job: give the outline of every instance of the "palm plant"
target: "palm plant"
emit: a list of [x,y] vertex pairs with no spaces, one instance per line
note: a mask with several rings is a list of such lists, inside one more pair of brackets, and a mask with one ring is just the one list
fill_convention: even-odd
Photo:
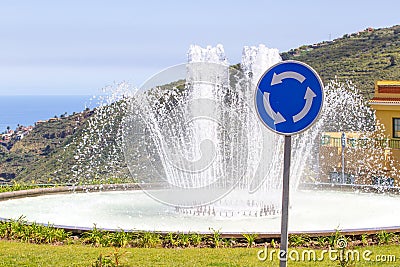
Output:
[[208,229],[213,232],[212,233],[211,239],[213,243],[213,246],[217,248],[220,247],[222,241],[221,236],[220,230],[216,230],[212,228],[210,228]]
[[258,235],[259,234],[253,233],[245,233],[241,235],[246,239],[247,243],[247,247],[251,247],[255,245],[255,240],[257,239]]
[[201,234],[195,233],[191,233],[190,236],[190,243],[194,246],[199,246],[201,244],[203,237]]

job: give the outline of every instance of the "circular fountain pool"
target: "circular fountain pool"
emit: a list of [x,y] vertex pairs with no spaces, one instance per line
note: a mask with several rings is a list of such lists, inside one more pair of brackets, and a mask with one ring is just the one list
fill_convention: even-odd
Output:
[[[81,193],[58,194],[12,199],[0,202],[0,217],[18,219],[22,214],[29,222],[48,223],[79,228],[92,228],[94,223],[98,227],[110,229],[170,231],[185,231],[208,232],[210,227],[226,233],[258,232],[265,233],[279,233],[280,225],[280,215],[257,217],[253,215],[240,215],[231,216],[231,214],[213,215],[196,215],[177,212],[175,208],[160,203],[151,198],[142,191],[136,190],[132,191],[120,191]],[[400,210],[395,208],[400,205],[400,197],[380,194],[324,191],[310,191],[299,191],[292,195],[289,224],[289,230],[293,232],[314,232],[331,231],[337,229],[344,229],[348,230],[366,228],[381,228],[398,226],[400,219]]]

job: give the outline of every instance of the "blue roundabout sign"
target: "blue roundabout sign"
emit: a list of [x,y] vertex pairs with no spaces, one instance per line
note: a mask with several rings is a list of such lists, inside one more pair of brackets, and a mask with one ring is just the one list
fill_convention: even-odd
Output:
[[321,80],[317,73],[311,67],[304,63],[297,61],[283,61],[273,66],[266,71],[259,81],[256,89],[255,102],[257,112],[261,120],[266,127],[277,133],[285,135],[291,135],[302,132],[307,129],[314,123],[315,123],[322,108],[324,98],[323,85]]

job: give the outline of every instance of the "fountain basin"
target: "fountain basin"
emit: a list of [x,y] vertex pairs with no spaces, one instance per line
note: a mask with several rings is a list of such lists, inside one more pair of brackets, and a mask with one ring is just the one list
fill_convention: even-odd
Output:
[[[83,229],[92,228],[95,223],[97,227],[109,229],[139,230],[167,232],[177,231],[182,232],[209,232],[209,227],[225,233],[240,233],[247,232],[270,233],[280,233],[280,215],[259,217],[248,215],[226,216],[198,215],[177,213],[175,208],[159,203],[140,190],[130,190],[128,191],[117,191],[78,193],[67,193],[36,196],[5,200],[0,202],[0,217],[10,219],[16,219],[23,215],[27,221],[47,224],[48,223],[73,228]],[[338,229],[355,230],[359,229],[392,228],[399,228],[400,210],[394,208],[400,204],[400,196],[383,194],[329,191],[299,190],[291,195],[291,205],[289,213],[289,232],[324,232]]]

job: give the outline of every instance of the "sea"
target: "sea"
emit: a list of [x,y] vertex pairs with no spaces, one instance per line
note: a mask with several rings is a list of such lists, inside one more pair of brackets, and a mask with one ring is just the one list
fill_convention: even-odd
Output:
[[26,126],[34,125],[35,122],[39,120],[46,120],[55,116],[59,117],[66,112],[70,114],[83,111],[87,107],[92,108],[96,107],[98,104],[95,97],[91,95],[27,95],[5,96],[0,95],[0,133],[5,132],[8,126],[14,131],[18,124]]

